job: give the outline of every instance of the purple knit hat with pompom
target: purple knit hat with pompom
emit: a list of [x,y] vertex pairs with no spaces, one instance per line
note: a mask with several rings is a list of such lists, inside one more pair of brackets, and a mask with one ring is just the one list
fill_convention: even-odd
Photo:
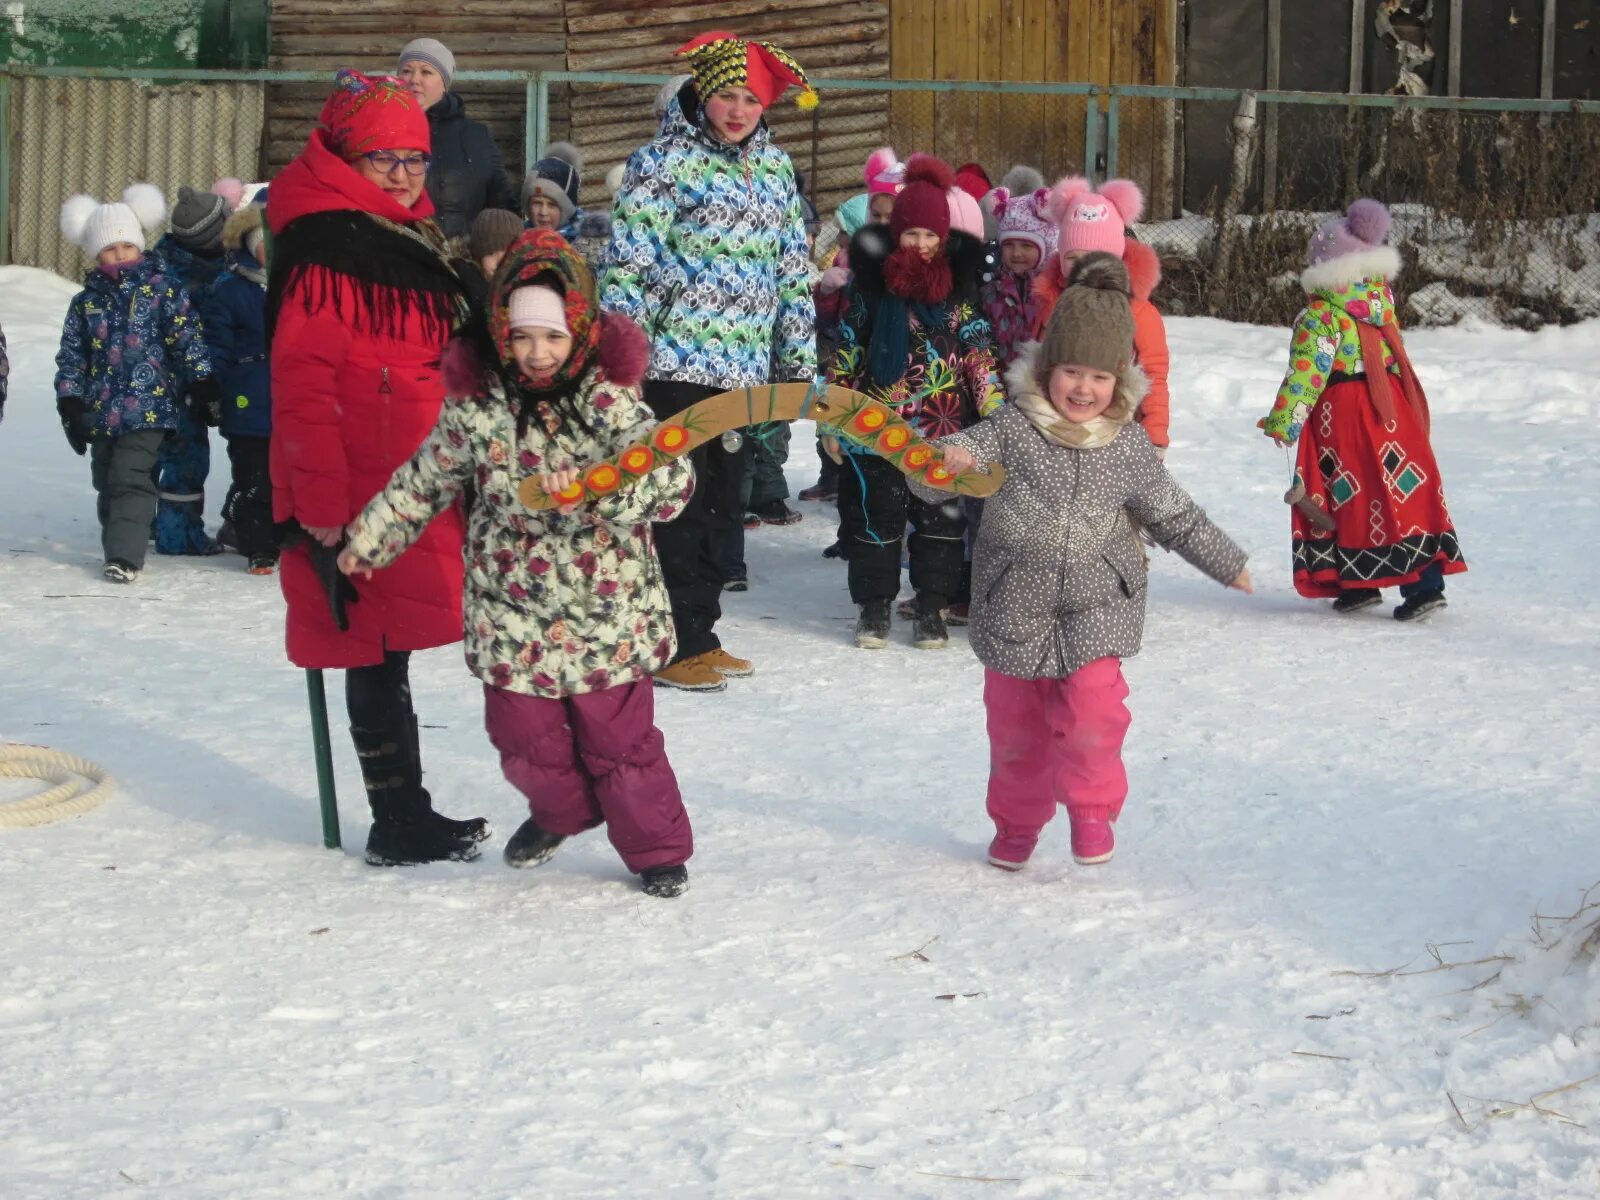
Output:
[[1316,266],[1347,255],[1367,253],[1386,244],[1390,223],[1390,214],[1383,204],[1374,199],[1362,198],[1351,203],[1346,216],[1328,221],[1311,237],[1308,248],[1308,266]]

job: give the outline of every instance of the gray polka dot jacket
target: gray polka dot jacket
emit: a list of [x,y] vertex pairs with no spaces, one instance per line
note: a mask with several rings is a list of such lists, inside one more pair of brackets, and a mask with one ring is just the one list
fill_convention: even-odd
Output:
[[[1068,448],[1048,440],[1020,409],[1011,407],[939,443],[967,449],[980,463],[1001,462],[1007,470],[1007,481],[986,503],[973,557],[970,641],[980,661],[990,669],[1021,679],[1064,677],[1099,657],[1130,657],[1140,650],[1147,595],[1146,559],[1130,515],[1160,544],[1220,583],[1231,583],[1245,567],[1247,556],[1205,513],[1169,474],[1141,426],[1128,424],[1108,444],[1092,449]],[[935,502],[950,497],[918,487],[918,493]]]

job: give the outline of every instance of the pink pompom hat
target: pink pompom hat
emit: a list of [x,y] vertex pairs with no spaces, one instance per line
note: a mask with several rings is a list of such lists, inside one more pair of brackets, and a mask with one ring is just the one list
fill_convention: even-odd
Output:
[[1059,226],[1059,251],[1064,254],[1073,251],[1085,252],[1102,251],[1122,258],[1127,226],[1138,221],[1143,211],[1143,195],[1136,183],[1123,179],[1109,180],[1096,192],[1087,179],[1070,175],[1057,182],[1050,192],[1048,212]]
[[1038,247],[1041,266],[1057,251],[1058,227],[1051,218],[1048,210],[1050,190],[1042,187],[1033,192],[1014,196],[1003,185],[990,193],[992,206],[999,228],[997,240],[1003,245],[1006,241],[1025,241]]

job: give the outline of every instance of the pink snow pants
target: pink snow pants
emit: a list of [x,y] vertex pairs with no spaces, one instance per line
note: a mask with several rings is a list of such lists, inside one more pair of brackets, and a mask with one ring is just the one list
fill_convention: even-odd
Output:
[[1132,718],[1124,702],[1129,692],[1116,656],[1093,660],[1065,678],[1020,679],[986,669],[984,695],[991,752],[991,771],[987,796],[987,811],[1001,834],[1037,834],[1054,814],[1057,804],[1065,805],[1072,820],[1116,820],[1129,789],[1120,751]]
[[560,699],[535,697],[485,685],[487,733],[499,753],[504,776],[527,797],[531,817],[547,832],[572,836],[605,822],[610,840],[630,872],[685,863],[694,850],[691,827],[660,731],[653,723],[653,683],[648,679]]

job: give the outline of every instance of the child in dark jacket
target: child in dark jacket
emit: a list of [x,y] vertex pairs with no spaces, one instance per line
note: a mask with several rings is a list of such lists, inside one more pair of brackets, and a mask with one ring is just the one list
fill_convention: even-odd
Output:
[[220,431],[226,441],[233,476],[223,508],[223,517],[232,523],[240,550],[252,575],[272,575],[279,557],[273,526],[269,455],[271,424],[270,366],[265,339],[266,252],[263,219],[265,196],[229,217],[223,235],[229,273],[211,289],[203,310],[206,341],[219,382],[221,400]]
[[[906,166],[904,187],[895,197],[889,226],[892,248],[882,247],[883,226],[863,228],[849,252],[855,276],[840,327],[839,349],[829,373],[831,381],[882,400],[930,439],[955,433],[998,408],[1001,402],[988,323],[976,302],[974,279],[965,280],[970,296],[960,290],[950,252],[949,166],[929,156],[915,155]],[[886,645],[891,606],[900,588],[901,542],[910,521],[910,576],[917,595],[915,645],[928,650],[948,645],[943,611],[960,592],[966,519],[950,497],[934,503],[910,494],[905,477],[891,462],[870,452],[847,451],[841,471],[839,507],[851,598],[861,609],[854,641],[865,650]]]
[[87,196],[73,196],[63,207],[60,227],[67,240],[82,247],[96,262],[69,307],[58,352],[55,385],[58,412],[69,444],[78,455],[90,454],[104,554],[104,577],[116,583],[133,582],[143,567],[158,498],[153,472],[164,437],[179,425],[180,397],[208,413],[218,394],[200,324],[187,292],[160,255],[145,252],[146,233],[166,217],[161,192],[149,184],[134,184],[125,191],[121,202],[102,204]]
[[[466,547],[465,639],[468,668],[484,683],[487,727],[506,776],[527,798],[531,814],[504,849],[508,865],[531,868],[547,861],[566,838],[604,823],[618,853],[649,895],[672,898],[687,887],[693,833],[653,712],[652,675],[672,659],[676,639],[650,525],[676,518],[694,486],[690,461],[637,450],[644,463],[625,484],[616,468],[594,467],[580,482],[579,471],[649,436],[656,423],[637,389],[649,350],[641,331],[628,319],[599,313],[593,276],[577,253],[552,229],[522,233],[491,284],[489,329],[494,358],[483,364],[458,340],[445,355],[447,398],[435,430],[348,527],[348,547],[338,561],[347,574],[390,565],[470,484],[475,488]],[[558,508],[529,509],[518,496],[522,484],[531,475],[564,503]]]

